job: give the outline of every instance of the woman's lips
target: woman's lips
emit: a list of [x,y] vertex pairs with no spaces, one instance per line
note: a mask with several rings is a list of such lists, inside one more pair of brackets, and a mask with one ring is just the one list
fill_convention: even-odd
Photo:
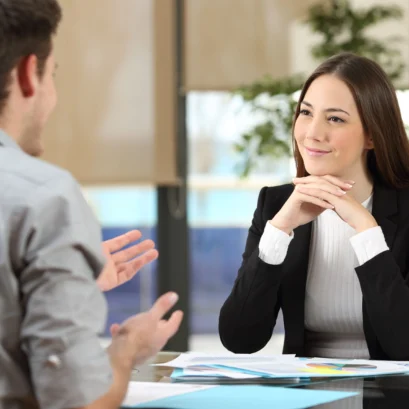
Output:
[[329,151],[327,151],[315,149],[305,147],[307,154],[311,156],[318,157],[323,156],[331,152]]

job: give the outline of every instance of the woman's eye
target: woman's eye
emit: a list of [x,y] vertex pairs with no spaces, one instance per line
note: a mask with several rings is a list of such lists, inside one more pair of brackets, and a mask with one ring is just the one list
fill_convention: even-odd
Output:
[[331,117],[327,119],[330,120],[328,121],[339,123],[343,123],[346,122],[342,119],[338,117],[334,116]]
[[306,110],[307,109],[302,109],[301,111],[300,109],[300,114],[303,115],[310,115],[310,111]]

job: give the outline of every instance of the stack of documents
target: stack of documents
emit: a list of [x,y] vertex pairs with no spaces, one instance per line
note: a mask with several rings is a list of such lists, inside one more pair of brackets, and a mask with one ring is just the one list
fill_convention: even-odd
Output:
[[221,378],[232,379],[274,378],[281,379],[307,379],[321,377],[364,377],[397,374],[409,372],[409,368],[406,362],[398,362],[359,360],[332,359],[316,358],[298,358],[293,355],[272,355],[266,356],[241,354],[233,355],[212,355],[192,353],[186,353],[169,362],[156,365],[175,368],[172,378],[180,380],[193,380]]

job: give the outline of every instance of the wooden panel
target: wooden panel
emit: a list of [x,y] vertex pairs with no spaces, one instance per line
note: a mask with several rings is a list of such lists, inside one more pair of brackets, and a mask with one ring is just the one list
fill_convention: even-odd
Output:
[[302,17],[309,6],[318,0],[220,0],[216,1],[202,0],[185,0],[185,21],[186,31],[185,42],[186,46],[185,65],[186,70],[185,87],[189,90],[229,90],[243,84],[247,84],[259,79],[266,74],[279,78],[290,74],[290,23],[296,19]]
[[[56,81],[59,94],[59,103],[46,131],[46,152],[45,159],[69,169],[83,184],[148,183],[164,182],[158,178],[160,174],[165,175],[166,182],[175,183],[177,179],[175,173],[175,129],[173,125],[175,110],[172,86],[166,82],[173,80],[174,67],[168,53],[173,40],[172,23],[166,21],[174,18],[172,13],[173,1],[161,16],[161,25],[156,25],[157,15],[156,0],[120,0],[121,6],[115,0],[61,0],[64,13],[64,18],[55,42],[55,52],[59,67]],[[166,91],[162,100],[156,84],[158,77]],[[166,152],[158,159],[156,146],[166,146]],[[159,133],[156,124],[159,116],[163,122]],[[158,161],[162,165],[159,173],[156,167]],[[166,41],[166,47],[160,46],[161,41]],[[166,52],[165,59],[157,54]]]

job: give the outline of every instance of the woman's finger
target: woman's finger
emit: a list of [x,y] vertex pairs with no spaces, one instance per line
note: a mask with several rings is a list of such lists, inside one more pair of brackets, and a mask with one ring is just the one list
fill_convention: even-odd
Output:
[[326,201],[321,199],[304,193],[299,190],[297,190],[297,194],[298,198],[301,202],[310,203],[315,205],[324,209],[329,209],[333,210],[334,206]]
[[301,178],[297,178],[293,179],[293,183],[296,185],[304,184],[308,184],[312,183],[319,184],[323,183],[328,184],[328,183],[340,188],[344,190],[350,190],[353,186],[354,182],[350,181],[343,181],[335,177],[328,175],[326,176],[309,176]]
[[296,187],[298,191],[302,193],[328,203],[334,207],[334,200],[336,200],[340,198],[336,196],[331,193],[328,192],[319,188],[314,188],[309,185],[300,185]]
[[296,185],[296,187],[300,187],[300,188],[304,187],[310,189],[316,189],[321,190],[334,195],[341,197],[345,195],[346,191],[330,183],[316,183],[304,184]]
[[331,175],[330,175],[323,176],[323,180],[324,179],[339,187],[344,188],[351,189],[353,186],[355,182],[351,180],[342,180],[338,178]]

